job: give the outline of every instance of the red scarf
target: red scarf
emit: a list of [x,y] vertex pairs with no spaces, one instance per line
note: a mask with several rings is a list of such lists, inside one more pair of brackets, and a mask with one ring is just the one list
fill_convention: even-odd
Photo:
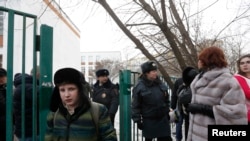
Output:
[[238,75],[234,75],[236,79],[237,79],[240,84],[240,85],[244,92],[247,99],[250,99],[250,88],[246,80],[245,81],[245,77],[244,79],[243,77]]
[[[239,75],[234,75],[234,76],[238,81],[245,94],[246,99],[249,99],[250,101],[250,88],[246,80],[246,79]],[[250,123],[250,109],[248,109],[248,114],[247,112],[248,116],[247,114],[248,118],[248,122]]]

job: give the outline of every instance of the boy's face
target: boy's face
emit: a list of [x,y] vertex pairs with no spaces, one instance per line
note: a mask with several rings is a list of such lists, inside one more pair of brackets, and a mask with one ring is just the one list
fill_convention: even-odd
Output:
[[75,109],[78,106],[79,102],[79,91],[78,87],[74,84],[63,84],[58,87],[59,89],[60,96],[63,104],[68,107]]

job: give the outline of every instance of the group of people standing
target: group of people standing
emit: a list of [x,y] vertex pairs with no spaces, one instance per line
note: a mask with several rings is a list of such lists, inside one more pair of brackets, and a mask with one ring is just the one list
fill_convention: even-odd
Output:
[[[47,127],[45,137],[45,141],[62,140],[67,140],[69,141],[74,140],[95,141],[99,140],[108,141],[116,141],[117,139],[116,131],[114,127],[114,121],[116,113],[118,109],[119,101],[119,96],[118,85],[113,84],[109,78],[109,71],[106,69],[100,69],[96,72],[97,82],[91,87],[81,72],[73,68],[63,68],[58,70],[57,70],[54,76],[54,86],[51,98],[50,107],[50,111],[47,117]],[[22,140],[22,135],[24,132],[24,141],[33,141],[33,103],[33,79],[34,75],[32,70],[30,74],[15,73],[14,77],[13,94],[13,109],[14,140],[17,141]],[[7,73],[6,69],[0,68],[0,126],[0,141],[6,141],[6,95]],[[39,118],[38,113],[35,114],[38,122],[36,132],[37,140],[39,140]],[[22,110],[22,97],[23,91],[25,94],[24,99],[25,103],[24,114]],[[38,66],[36,76],[37,80],[36,84],[39,85],[39,68]],[[25,119],[24,118],[25,128],[22,124],[22,116],[24,115]],[[37,101],[39,101],[39,93],[37,92]],[[36,112],[39,111],[38,103]]]
[[[185,141],[208,141],[208,125],[250,125],[250,55],[248,54],[240,57],[237,63],[238,69],[238,73],[234,74],[230,72],[225,55],[221,48],[212,46],[203,49],[198,55],[198,68],[189,66],[183,70],[181,78],[176,81],[174,90],[170,100],[166,86],[159,78],[157,74],[157,64],[153,61],[149,61],[141,65],[142,74],[132,93],[132,118],[138,128],[142,130],[142,134],[146,139],[146,141],[152,141],[152,139],[157,139],[157,141],[172,141],[170,129],[170,122],[173,117],[172,116],[178,117],[175,121],[177,126],[176,139],[178,141],[182,141],[182,123],[185,122]],[[169,114],[174,112],[176,114]]]
[[[13,122],[14,128],[15,140],[21,140],[22,136],[23,133],[26,137],[26,141],[31,141],[32,139],[32,131],[33,133],[32,126],[33,105],[33,94],[32,96],[33,90],[33,75],[31,71],[31,74],[25,74],[23,77],[21,73],[19,73],[15,74],[13,82],[13,93]],[[0,135],[0,139],[1,141],[5,141],[6,139],[6,117],[7,91],[7,72],[4,68],[0,68],[0,120],[0,130],[1,134]],[[25,132],[23,132],[22,131],[22,105],[24,105],[22,102],[22,97],[23,91],[25,94],[24,98],[25,102],[25,108],[24,106],[25,114],[24,112],[25,117],[24,121],[25,125]],[[23,88],[22,86],[22,82],[25,81],[25,84]],[[36,74],[39,75],[39,72]],[[37,82],[38,84],[38,79]]]
[[[203,49],[198,56],[198,68],[189,66],[183,70],[182,74],[180,79],[176,80],[172,95],[169,94],[169,90],[167,86],[158,76],[158,64],[154,61],[147,61],[141,65],[142,73],[132,91],[131,115],[133,120],[141,131],[146,141],[151,141],[156,138],[159,141],[172,141],[171,132],[171,119],[173,115],[178,117],[176,121],[176,141],[182,141],[182,124],[185,123],[185,141],[207,141],[208,135],[208,125],[250,125],[250,54],[244,55],[237,60],[238,74],[232,74],[227,67],[228,65],[223,50],[217,47],[209,47]],[[54,86],[51,99],[50,110],[47,117],[47,127],[45,137],[45,141],[56,141],[60,140],[75,141],[117,141],[117,136],[114,123],[119,104],[119,86],[112,83],[109,77],[109,71],[106,69],[100,69],[96,71],[97,82],[91,87],[85,79],[83,74],[79,71],[73,68],[63,68],[56,71],[54,75]],[[20,140],[21,123],[20,121],[21,93],[22,87],[20,83],[23,77],[28,84],[25,87],[26,93],[32,93],[32,76],[28,75],[16,74],[14,80],[15,92],[14,90],[15,124],[17,125],[15,133]],[[5,126],[5,115],[1,116],[6,112],[6,70],[0,68],[0,107],[1,113],[0,140],[5,140],[6,131]],[[27,118],[25,122],[28,126],[32,117],[26,115]],[[26,101],[27,104],[32,104],[32,97],[27,97],[31,102]],[[31,107],[24,107],[29,112]],[[33,131],[26,130],[27,135]]]

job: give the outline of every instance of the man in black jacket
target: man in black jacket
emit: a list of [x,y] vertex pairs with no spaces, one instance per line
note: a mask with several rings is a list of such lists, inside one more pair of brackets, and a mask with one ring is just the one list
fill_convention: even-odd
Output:
[[7,75],[7,71],[5,70],[6,69],[0,68],[0,141],[5,141],[6,139],[6,91]]
[[93,91],[92,100],[95,102],[101,103],[107,107],[113,126],[116,113],[118,109],[119,101],[119,96],[118,85],[113,84],[109,78],[108,79],[109,73],[110,72],[106,69],[100,69],[96,71],[97,82],[95,83],[93,87]]
[[[14,115],[15,129],[14,134],[18,137],[16,138],[21,139],[22,137],[22,112],[25,112],[25,140],[31,140],[32,138],[33,128],[33,121],[32,123],[33,117],[33,76],[26,74],[17,73],[14,77],[14,86],[15,86],[13,99]],[[22,111],[22,106],[24,103],[22,103],[22,95],[25,94],[25,108],[24,110],[26,111]],[[39,126],[38,128],[39,122],[38,116],[39,117],[37,114],[37,133],[38,133]],[[22,82],[22,77],[24,77],[25,81],[25,83]],[[35,83],[38,85],[38,81],[39,83],[38,79]],[[24,88],[24,93],[22,93],[22,89]],[[37,99],[38,97],[38,92],[37,94]],[[38,105],[37,107],[37,112],[38,110]],[[21,86],[24,85],[24,87]]]

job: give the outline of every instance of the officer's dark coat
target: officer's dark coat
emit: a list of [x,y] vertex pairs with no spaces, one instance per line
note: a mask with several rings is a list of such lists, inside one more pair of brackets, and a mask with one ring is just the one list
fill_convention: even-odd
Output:
[[99,86],[99,81],[97,81],[94,85],[93,89],[93,93],[92,100],[95,102],[97,102],[105,105],[108,109],[109,114],[111,114],[115,115],[118,109],[119,101],[119,94],[117,86],[114,84],[109,80],[106,83],[101,86]]
[[132,118],[134,122],[139,122],[142,117],[143,127],[143,136],[147,138],[154,138],[158,137],[171,136],[169,118],[169,95],[167,91],[167,86],[158,79],[155,81],[151,81],[141,78],[140,78],[137,85],[134,87],[132,97]]

